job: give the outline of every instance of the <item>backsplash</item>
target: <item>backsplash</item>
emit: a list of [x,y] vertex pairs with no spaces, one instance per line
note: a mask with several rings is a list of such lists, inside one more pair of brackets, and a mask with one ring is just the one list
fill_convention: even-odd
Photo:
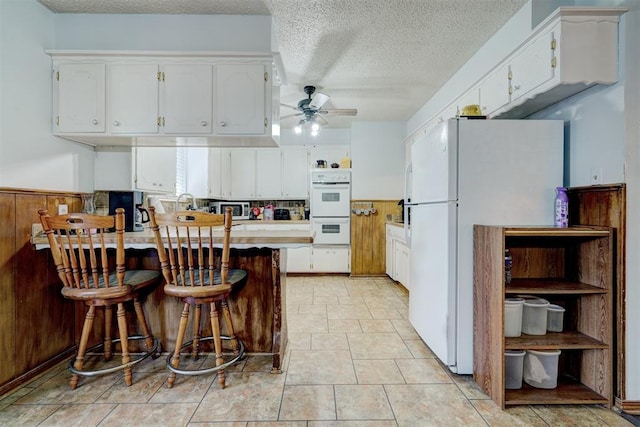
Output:
[[[263,207],[267,205],[272,205],[276,208],[289,209],[309,208],[309,200],[284,200],[271,199],[267,200],[257,200],[249,201],[251,207]],[[94,192],[95,197],[94,202],[97,213],[106,215],[108,211],[109,197],[108,195],[109,191],[98,190]],[[175,211],[176,203],[176,198],[168,195],[159,197],[166,212],[171,212]],[[225,200],[213,199],[198,198],[196,201],[198,209],[208,207],[210,202],[223,201]],[[192,202],[186,198],[183,198],[180,204],[180,208],[185,208]],[[145,206],[148,206],[147,195],[145,193]]]

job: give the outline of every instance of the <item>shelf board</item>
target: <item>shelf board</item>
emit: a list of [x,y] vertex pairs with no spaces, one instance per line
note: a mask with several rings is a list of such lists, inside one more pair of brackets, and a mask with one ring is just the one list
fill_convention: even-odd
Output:
[[607,349],[609,345],[579,332],[575,331],[566,331],[564,332],[548,332],[544,335],[531,335],[523,334],[519,337],[511,337],[505,338],[505,349],[511,350],[530,349],[536,350],[551,349],[569,350],[572,349]]
[[609,235],[609,228],[604,227],[578,226],[565,228],[557,227],[504,227],[504,233],[505,237],[605,237]]
[[515,390],[505,390],[505,405],[548,404],[548,405],[561,404],[601,404],[610,406],[611,402],[601,395],[595,392],[588,387],[582,384],[574,382],[567,382],[559,380],[557,389],[541,389],[532,387],[523,382],[523,388]]
[[578,295],[587,294],[598,294],[607,293],[609,289],[593,286],[585,283],[569,281],[561,279],[550,279],[546,278],[542,279],[517,279],[513,278],[511,283],[505,285],[505,293],[510,294],[574,294]]

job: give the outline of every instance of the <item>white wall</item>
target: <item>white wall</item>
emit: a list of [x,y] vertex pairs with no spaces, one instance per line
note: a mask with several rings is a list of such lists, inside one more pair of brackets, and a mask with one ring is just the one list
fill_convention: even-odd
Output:
[[403,176],[405,160],[404,142],[406,127],[405,122],[353,122],[351,129],[352,186],[352,199],[401,199],[403,195],[404,181]]
[[297,136],[292,129],[281,129],[280,145],[350,145],[351,139],[351,133],[350,129],[344,128],[337,129],[331,128],[323,128],[316,137],[312,136],[307,132],[304,132]]
[[54,31],[53,14],[34,0],[1,0],[0,5],[0,23],[2,43],[0,53],[0,115],[2,119],[0,130],[0,187],[8,187],[68,191],[93,191],[94,151],[87,147],[52,136],[51,115],[51,59],[43,50],[53,47]]
[[57,14],[54,19],[55,23],[55,49],[124,50],[204,51],[242,51],[271,52],[271,16],[202,15],[134,15],[100,14]]

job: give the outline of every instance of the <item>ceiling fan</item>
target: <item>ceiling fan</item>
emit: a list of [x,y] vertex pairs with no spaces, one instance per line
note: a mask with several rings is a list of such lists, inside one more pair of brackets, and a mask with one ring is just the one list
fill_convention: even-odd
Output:
[[320,115],[335,116],[341,115],[344,116],[355,116],[357,113],[357,109],[322,109],[323,105],[329,100],[329,96],[320,92],[316,92],[315,86],[305,86],[303,91],[307,94],[307,98],[300,100],[296,106],[281,104],[282,105],[299,111],[298,113],[282,116],[281,119],[285,119],[295,117],[300,117],[298,124],[294,129],[299,134],[303,125],[308,124],[312,125],[312,132],[317,132],[320,126],[328,124],[328,121]]

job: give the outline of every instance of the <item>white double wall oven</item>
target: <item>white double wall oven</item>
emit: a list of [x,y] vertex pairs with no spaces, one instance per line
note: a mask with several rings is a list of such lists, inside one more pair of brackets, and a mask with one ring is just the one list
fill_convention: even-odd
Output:
[[314,245],[350,245],[350,209],[351,187],[351,171],[327,169],[322,171],[313,171],[311,178],[311,224],[314,235]]

